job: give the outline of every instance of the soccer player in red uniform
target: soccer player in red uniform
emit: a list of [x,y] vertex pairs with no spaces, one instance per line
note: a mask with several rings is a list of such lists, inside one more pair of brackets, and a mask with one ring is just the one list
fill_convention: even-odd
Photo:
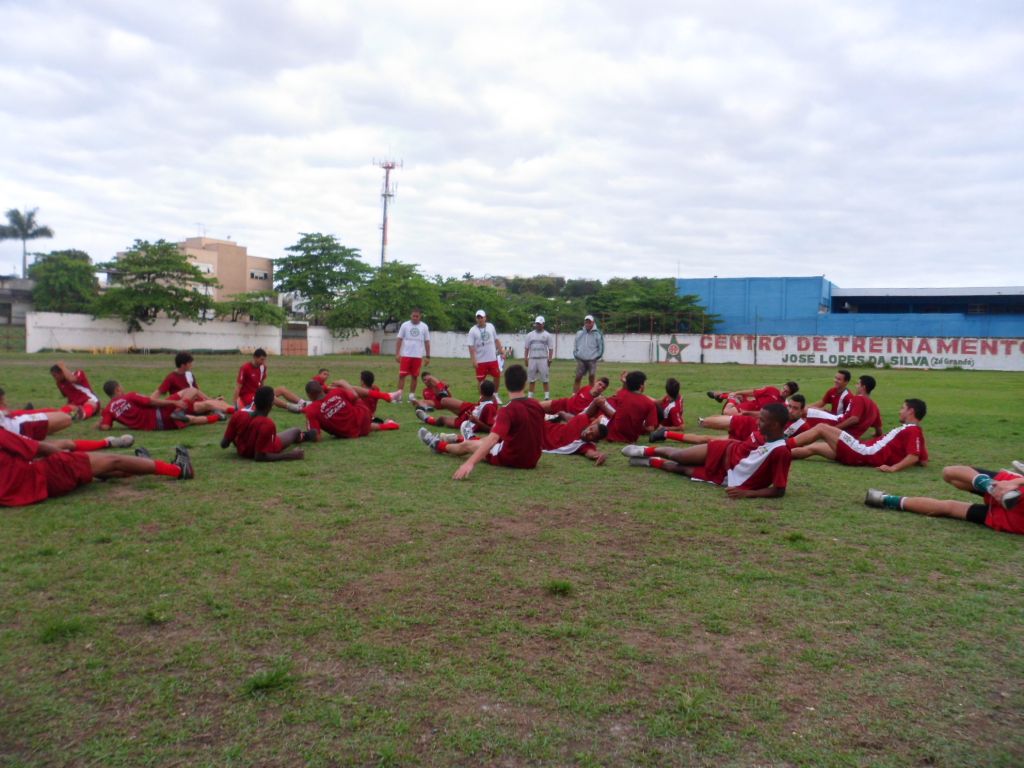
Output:
[[[784,437],[790,437],[805,431],[819,423],[836,423],[836,417],[825,411],[807,409],[804,395],[796,394],[788,398],[785,403],[789,416],[789,421],[784,431]],[[701,427],[718,430],[727,430],[729,439],[746,440],[759,431],[759,416],[743,413],[732,415],[714,415],[698,419],[698,423]],[[653,443],[667,440],[671,440],[692,444],[703,444],[721,438],[717,436],[680,432],[661,427],[650,434],[649,441]]]
[[869,375],[860,376],[856,394],[848,397],[846,411],[839,415],[835,426],[859,439],[871,428],[875,438],[883,435],[881,415],[877,405],[870,396],[876,385],[875,378]]
[[[252,361],[245,363],[240,367],[232,400],[239,409],[251,407],[256,391],[265,384],[267,373],[267,353],[263,348],[258,348],[254,351]],[[283,386],[274,387],[275,398],[274,405],[299,414],[308,402],[300,398]]]
[[567,412],[575,415],[584,412],[592,401],[603,394],[610,385],[610,380],[606,377],[601,377],[591,386],[578,389],[571,397],[544,401],[542,405],[547,413]]
[[543,452],[562,455],[581,455],[593,461],[598,466],[605,464],[607,456],[597,448],[596,443],[608,435],[608,426],[593,420],[601,412],[603,397],[593,401],[585,412],[571,416],[567,421],[545,421],[542,443]]
[[72,371],[61,361],[50,367],[50,372],[58,388],[67,400],[67,405],[60,408],[61,412],[70,414],[75,421],[88,418],[100,411],[100,401],[98,397],[92,390],[91,385],[84,371],[80,369]]
[[680,382],[674,378],[667,378],[665,385],[666,395],[656,403],[660,427],[683,429],[685,425],[683,400],[680,394]]
[[187,449],[178,446],[173,464],[136,456],[63,451],[53,444],[36,441],[0,429],[0,506],[13,507],[33,504],[49,498],[64,495],[78,487],[90,483],[94,477],[107,478],[154,474],[180,479],[192,479],[194,473]]
[[851,373],[847,370],[837,370],[832,387],[827,390],[820,400],[808,405],[809,409],[827,409],[836,416],[842,416],[846,411],[849,405],[849,399],[852,394],[849,390],[848,386],[851,379]]
[[203,416],[189,415],[182,408],[183,402],[176,400],[151,398],[136,392],[126,392],[116,379],[104,383],[104,391],[111,399],[102,412],[98,429],[109,430],[115,421],[131,429],[151,431],[178,429],[193,425],[199,425],[221,421],[223,417],[213,414]]
[[614,412],[608,422],[608,441],[633,443],[642,435],[648,434],[658,427],[657,410],[654,401],[643,393],[647,375],[640,371],[633,371],[622,376],[623,387],[606,401]]
[[274,421],[268,415],[274,405],[275,395],[272,387],[260,387],[254,395],[253,402],[253,410],[237,410],[229,421],[220,444],[222,449],[227,448],[233,443],[239,456],[257,461],[297,460],[305,457],[303,449],[284,450],[292,445],[314,439],[314,434],[295,428],[287,429],[279,434]]
[[210,397],[199,388],[193,371],[194,359],[191,353],[182,351],[175,356],[175,370],[169,373],[150,397],[182,401],[188,414],[207,414],[219,411],[229,415],[235,409],[223,399]]
[[42,440],[48,435],[58,432],[71,426],[73,420],[70,414],[53,409],[10,410],[6,401],[6,392],[0,387],[0,416],[3,420],[2,425],[10,431],[38,440]]
[[505,385],[511,400],[500,409],[491,432],[483,439],[457,443],[448,443],[422,427],[418,436],[431,448],[439,453],[468,457],[453,474],[453,479],[459,480],[468,478],[476,465],[482,461],[498,466],[527,469],[535,467],[541,457],[544,425],[544,411],[537,401],[526,396],[527,372],[523,366],[517,364],[508,367],[504,372]]
[[800,386],[794,381],[789,381],[779,388],[770,386],[727,393],[709,391],[706,395],[720,402],[724,402],[722,414],[729,415],[744,412],[757,412],[767,404],[776,403],[782,404],[789,396],[798,392]]
[[380,423],[375,423],[369,410],[363,403],[362,398],[376,396],[381,400],[390,396],[385,393],[352,386],[344,380],[336,380],[326,392],[317,382],[311,381],[306,385],[306,392],[311,402],[304,410],[309,428],[312,432],[315,440],[320,441],[322,430],[337,438],[355,438],[368,436],[371,431],[386,431],[398,429],[400,425],[390,420]]
[[877,489],[868,489],[864,503],[871,507],[898,509],[934,517],[946,517],[984,525],[994,530],[1024,535],[1024,505],[1019,504],[1024,490],[1024,474],[1005,470],[991,470],[962,466],[951,466],[943,468],[943,479],[958,489],[981,495],[985,503],[975,504],[953,500],[943,500],[926,497],[907,497],[887,494]]
[[732,498],[780,497],[785,493],[791,461],[791,452],[782,433],[789,419],[787,408],[778,402],[762,408],[759,415],[759,429],[749,440],[718,440],[684,449],[633,445],[624,447],[621,452],[629,458],[632,466],[647,466],[684,475],[691,478],[725,486],[727,495]]
[[454,412],[454,416],[443,415],[433,416],[423,409],[416,409],[416,417],[428,425],[460,429],[467,421],[473,425],[473,432],[488,432],[496,417],[499,406],[495,398],[495,386],[493,380],[485,379],[479,385],[479,402],[463,401],[453,397],[444,397],[434,401],[441,408]]
[[795,459],[821,456],[849,466],[872,466],[884,472],[897,472],[915,465],[925,466],[929,458],[920,424],[926,414],[926,404],[920,399],[913,398],[905,401],[899,412],[900,425],[881,437],[863,443],[848,433],[828,424],[820,424],[788,440]]

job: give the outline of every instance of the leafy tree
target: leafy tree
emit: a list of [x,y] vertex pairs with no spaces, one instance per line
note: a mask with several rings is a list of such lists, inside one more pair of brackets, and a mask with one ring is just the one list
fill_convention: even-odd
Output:
[[514,330],[515,321],[510,312],[506,296],[493,287],[477,285],[459,280],[437,278],[436,282],[440,292],[441,300],[450,319],[450,326],[437,330],[467,330],[473,324],[476,310],[483,309],[487,313],[489,321],[493,323],[499,332]]
[[0,240],[11,239],[20,239],[23,244],[23,264],[22,277],[28,277],[27,248],[27,240],[45,237],[52,238],[54,233],[49,227],[37,224],[35,218],[38,208],[23,213],[17,209],[9,209],[6,214],[8,221],[7,225],[0,226]]
[[604,316],[602,330],[609,332],[668,333],[707,332],[712,330],[718,318],[709,314],[697,303],[698,296],[677,296],[675,280],[670,278],[656,278],[634,277],[610,279],[595,296],[588,300],[587,305],[591,312]]
[[235,295],[224,301],[216,302],[215,311],[217,319],[226,318],[233,323],[245,318],[254,323],[282,327],[287,321],[287,313],[277,303],[277,294],[272,291],[257,291]]
[[38,256],[29,269],[29,276],[36,282],[33,291],[33,302],[37,311],[83,313],[92,312],[94,303],[99,293],[99,284],[89,256],[85,252],[77,250],[61,250]]
[[182,318],[202,322],[216,304],[207,291],[219,285],[216,279],[207,276],[174,244],[161,239],[153,243],[136,239],[132,248],[112,261],[97,265],[96,270],[108,273],[109,286],[96,303],[96,316],[118,317],[126,322],[129,331],[142,331],[142,324],[150,324],[162,313],[177,322]]
[[359,250],[341,245],[334,236],[317,233],[302,233],[299,242],[285,249],[294,255],[277,260],[275,266],[275,279],[278,290],[285,292],[297,292],[306,299],[307,314],[316,322],[323,322],[335,307],[364,283],[372,271],[371,267],[360,258]]
[[370,279],[337,305],[327,318],[327,324],[336,335],[343,335],[361,328],[378,328],[405,321],[414,307],[419,307],[431,328],[441,330],[450,325],[451,321],[442,304],[438,286],[422,275],[414,265],[397,262],[389,262],[374,271]]

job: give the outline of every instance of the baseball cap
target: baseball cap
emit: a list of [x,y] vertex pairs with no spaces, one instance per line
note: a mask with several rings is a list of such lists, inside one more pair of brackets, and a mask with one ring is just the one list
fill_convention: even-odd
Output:
[[478,309],[475,314],[476,317],[486,317],[486,312],[482,309]]
[[588,314],[588,315],[585,316],[584,320],[587,321],[594,321],[594,317],[593,316]]
[[544,324],[545,322],[545,318],[541,315],[539,315],[535,318],[534,323],[537,324]]

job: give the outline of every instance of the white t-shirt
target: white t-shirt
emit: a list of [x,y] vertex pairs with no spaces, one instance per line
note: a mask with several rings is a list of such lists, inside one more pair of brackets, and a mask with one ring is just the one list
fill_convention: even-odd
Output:
[[497,361],[498,357],[495,345],[496,331],[494,327],[491,323],[487,322],[482,329],[476,324],[469,330],[468,337],[468,345],[475,349],[476,359],[476,363],[485,363]]
[[398,332],[398,338],[402,339],[402,347],[400,353],[401,357],[416,358],[423,358],[425,354],[425,343],[430,341],[429,328],[425,322],[414,323],[409,319],[403,323]]
[[553,349],[552,336],[547,330],[539,331],[533,330],[528,333],[525,340],[526,349],[530,360],[547,361],[548,357],[549,351]]

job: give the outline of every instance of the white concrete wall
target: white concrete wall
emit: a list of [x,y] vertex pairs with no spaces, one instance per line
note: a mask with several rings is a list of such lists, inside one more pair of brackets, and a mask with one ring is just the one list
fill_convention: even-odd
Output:
[[43,349],[58,349],[72,351],[118,351],[160,349],[229,350],[248,352],[261,346],[271,354],[281,354],[281,330],[274,326],[214,321],[201,324],[181,320],[176,326],[169,319],[159,319],[140,332],[128,333],[123,322],[115,319],[93,319],[90,315],[35,312],[26,315],[26,352],[37,352]]
[[307,336],[307,346],[309,356],[360,353],[372,347],[375,340],[375,333],[368,330],[361,331],[353,336],[343,339],[335,338],[326,327],[318,326],[309,326]]

